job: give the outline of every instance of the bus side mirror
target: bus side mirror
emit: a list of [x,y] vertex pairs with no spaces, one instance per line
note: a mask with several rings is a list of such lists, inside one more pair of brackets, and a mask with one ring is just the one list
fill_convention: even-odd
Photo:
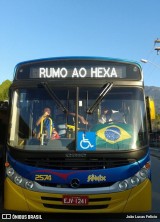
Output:
[[155,106],[154,101],[150,99],[149,103],[150,111],[151,120],[155,120],[155,115],[156,117],[155,110]]
[[155,109],[155,105],[154,100],[147,96],[146,99],[146,104],[147,114],[147,118],[149,126],[149,131],[152,132],[152,126],[151,121],[154,120],[155,120],[156,116]]

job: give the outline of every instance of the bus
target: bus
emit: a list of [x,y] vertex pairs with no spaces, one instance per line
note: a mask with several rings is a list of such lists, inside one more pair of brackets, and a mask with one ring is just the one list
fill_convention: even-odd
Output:
[[3,154],[4,148],[6,141],[7,129],[8,121],[8,117],[7,119],[8,115],[7,116],[8,108],[8,101],[7,100],[3,101],[0,101],[0,170],[1,168],[0,173],[0,207],[2,202],[3,189],[3,185],[4,177],[3,179],[4,173],[4,169]]
[[[53,58],[40,59],[22,62],[15,66],[14,77],[9,93],[9,117],[7,141],[5,148],[4,190],[3,195],[4,209],[15,211],[57,213],[113,213],[142,212],[151,210],[151,168],[149,146],[149,131],[143,77],[141,66],[136,62],[119,59],[98,57],[59,57]],[[51,110],[47,117],[49,128],[44,124],[44,108]],[[55,132],[58,137],[51,137]],[[40,118],[40,126],[36,123]]]

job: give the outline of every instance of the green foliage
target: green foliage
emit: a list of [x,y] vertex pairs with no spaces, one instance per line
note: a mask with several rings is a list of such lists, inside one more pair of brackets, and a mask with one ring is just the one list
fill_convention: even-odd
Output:
[[159,121],[160,121],[160,114],[156,114],[156,120]]
[[9,88],[12,82],[10,80],[6,80],[1,84],[0,85],[0,101],[8,100],[8,94]]

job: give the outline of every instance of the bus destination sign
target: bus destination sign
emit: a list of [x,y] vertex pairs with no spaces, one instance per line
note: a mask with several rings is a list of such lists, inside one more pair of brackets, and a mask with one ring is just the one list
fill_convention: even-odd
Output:
[[126,67],[124,66],[104,66],[90,67],[86,66],[88,67],[35,67],[30,69],[30,78],[41,78],[39,79],[47,78],[49,79],[54,78],[58,79],[65,78],[126,78]]

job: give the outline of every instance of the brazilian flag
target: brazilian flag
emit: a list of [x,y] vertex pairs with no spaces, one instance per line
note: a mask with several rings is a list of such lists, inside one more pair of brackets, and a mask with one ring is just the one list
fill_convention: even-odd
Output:
[[124,149],[129,149],[131,146],[133,139],[133,128],[132,126],[128,124],[119,123],[117,124],[98,124],[91,130],[95,132],[96,132],[96,149],[115,149],[115,150],[119,149],[123,150]]

